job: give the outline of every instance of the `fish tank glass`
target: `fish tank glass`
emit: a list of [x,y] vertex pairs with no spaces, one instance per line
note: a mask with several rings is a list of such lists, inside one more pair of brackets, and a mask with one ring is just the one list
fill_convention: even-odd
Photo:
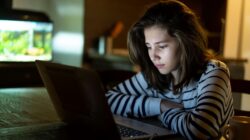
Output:
[[52,60],[52,42],[53,24],[52,22],[32,21],[12,20],[0,19],[0,62],[33,62],[36,60]]

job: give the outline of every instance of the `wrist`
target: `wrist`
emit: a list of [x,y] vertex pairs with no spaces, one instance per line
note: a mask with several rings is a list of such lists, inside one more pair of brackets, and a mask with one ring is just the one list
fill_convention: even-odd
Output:
[[160,112],[162,113],[168,110],[169,109],[167,105],[166,104],[167,101],[163,100],[161,100],[160,107]]

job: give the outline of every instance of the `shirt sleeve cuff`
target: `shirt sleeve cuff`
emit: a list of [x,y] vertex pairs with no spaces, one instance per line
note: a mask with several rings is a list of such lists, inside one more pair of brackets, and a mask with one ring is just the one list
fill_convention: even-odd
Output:
[[159,98],[148,98],[148,105],[147,103],[148,107],[147,105],[148,111],[149,112],[147,112],[149,116],[153,116],[158,115],[161,113],[160,108],[161,99]]

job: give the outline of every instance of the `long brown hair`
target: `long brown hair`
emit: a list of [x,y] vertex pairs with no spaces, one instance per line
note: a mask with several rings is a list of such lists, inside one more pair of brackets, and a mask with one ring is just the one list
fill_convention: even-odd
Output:
[[207,38],[205,33],[197,17],[194,12],[184,4],[180,2],[173,0],[169,0],[167,1],[161,1],[151,6],[145,13],[130,29],[128,35],[128,47],[130,58],[132,62],[140,66],[141,70],[151,86],[156,89],[161,91],[168,90],[170,87],[172,79],[173,78],[171,74],[163,75],[156,69],[149,57],[148,51],[145,42],[144,29],[155,25],[167,30],[170,36],[175,37],[178,41],[180,45],[180,51],[181,55],[179,67],[179,75],[180,79],[178,84],[173,86],[174,92],[180,91],[184,85],[189,83],[192,80],[197,80],[200,76],[202,72],[205,68],[207,61],[213,57],[207,50]]

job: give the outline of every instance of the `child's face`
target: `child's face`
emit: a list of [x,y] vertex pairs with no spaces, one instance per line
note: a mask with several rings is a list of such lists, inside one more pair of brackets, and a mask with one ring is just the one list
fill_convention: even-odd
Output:
[[155,66],[159,71],[161,74],[176,73],[175,71],[177,70],[179,64],[180,56],[179,44],[176,38],[172,37],[168,34],[167,30],[162,28],[158,26],[150,26],[152,27],[145,28],[144,31],[145,39],[145,43],[148,49],[149,56],[151,60]]

